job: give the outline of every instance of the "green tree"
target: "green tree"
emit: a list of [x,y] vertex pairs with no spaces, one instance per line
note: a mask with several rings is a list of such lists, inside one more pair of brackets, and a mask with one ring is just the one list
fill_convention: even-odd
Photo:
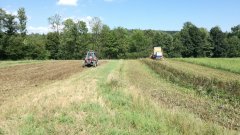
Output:
[[182,54],[183,57],[202,57],[211,56],[212,54],[212,47],[210,43],[209,42],[210,38],[208,33],[206,29],[196,27],[196,26],[189,22],[186,22],[183,27],[183,28],[180,32],[180,39],[184,47]]
[[105,58],[110,59],[117,58],[118,49],[117,48],[114,43],[113,32],[109,27],[110,26],[104,25],[103,26],[102,31],[100,35],[100,43],[101,45],[99,46],[102,46],[102,53],[97,55],[101,58]]
[[66,59],[74,59],[77,51],[76,49],[77,49],[78,32],[78,29],[76,24],[72,19],[69,19],[65,20],[63,24],[64,24],[63,32],[62,36],[62,40],[61,43],[64,50],[62,50],[64,54]]
[[232,36],[231,38],[230,36],[227,40],[228,45],[227,52],[227,56],[230,57],[240,57],[240,39],[236,36]]
[[183,44],[182,43],[180,39],[180,35],[181,34],[177,33],[173,35],[173,47],[171,51],[172,52],[169,52],[168,56],[171,57],[182,57],[182,53],[184,50]]
[[76,52],[75,57],[77,59],[79,59],[84,57],[86,52],[88,49],[88,45],[90,41],[89,42],[90,38],[88,33],[88,29],[86,23],[87,22],[79,21],[78,20],[77,25],[78,36],[77,45],[76,51],[75,54]]
[[0,33],[2,34],[4,31],[4,23],[6,16],[6,11],[4,11],[1,7],[0,10]]
[[10,36],[9,36],[7,40],[7,44],[6,42],[7,45],[5,49],[5,53],[9,56],[6,58],[15,60],[19,59],[23,59],[25,55],[23,51],[24,50],[23,47],[24,46],[23,43],[24,39],[20,36],[14,35]]
[[27,31],[26,27],[27,21],[27,17],[25,11],[25,9],[24,8],[20,8],[18,11],[19,26],[19,30],[21,35],[24,36],[26,36]]
[[211,42],[213,47],[214,47],[213,52],[213,57],[226,57],[227,55],[227,46],[225,38],[226,40],[226,36],[221,30],[218,26],[215,27],[213,27],[210,31]]
[[129,38],[129,48],[130,58],[138,58],[147,57],[149,56],[149,52],[151,48],[151,39],[150,39],[146,37],[145,36],[144,32],[140,30],[133,30]]
[[18,24],[16,18],[16,16],[11,14],[7,14],[3,12],[1,13],[2,23],[2,28],[4,31],[3,35],[2,36],[3,38],[1,39],[3,43],[2,47],[1,47],[4,53],[6,59],[23,59],[24,57],[23,48],[23,44],[24,38],[18,36],[18,32],[17,34],[18,28]]
[[28,35],[24,41],[24,45],[23,49],[24,55],[25,53],[24,59],[34,59],[41,60],[48,59],[49,55],[50,55],[45,46],[46,44],[46,39],[44,35],[36,34],[30,34],[32,35]]
[[119,27],[115,29],[111,31],[111,32],[109,39],[110,42],[106,45],[108,45],[106,48],[107,58],[113,59],[122,58],[126,58],[127,52],[129,44],[128,37],[128,33],[127,29],[120,27]]
[[237,36],[238,36],[239,39],[240,37],[240,25],[238,25],[231,28],[232,32],[232,35]]
[[83,35],[83,34],[87,34],[88,33],[88,29],[86,23],[87,22],[82,21],[78,21],[77,23],[77,27],[78,33],[79,33]]
[[62,19],[60,15],[59,14],[55,14],[54,16],[48,18],[48,21],[51,26],[52,29],[59,34],[60,34],[60,27],[62,23]]
[[57,32],[49,32],[47,35],[46,44],[46,48],[50,53],[50,57],[48,58],[53,59],[59,59],[59,54],[60,56],[59,52],[59,48],[60,42],[59,36]]
[[4,25],[3,26],[5,30],[5,33],[10,36],[16,34],[18,29],[16,28],[18,28],[17,21],[15,19],[16,17],[15,16],[10,14],[6,14],[5,18],[4,19],[4,23],[3,21]]
[[182,43],[184,46],[184,48],[182,54],[183,57],[191,57],[193,56],[194,46],[194,45],[191,39],[191,35],[189,33],[190,28],[194,27],[194,26],[191,22],[187,22],[185,23],[184,24],[183,28],[180,32],[180,39]]
[[191,35],[191,39],[193,44],[194,49],[193,50],[193,57],[202,57],[211,56],[212,52],[211,54],[211,48],[212,50],[211,44],[209,42],[210,38],[208,33],[206,29],[202,28],[192,27],[189,32],[190,32],[189,34]]
[[96,50],[97,50],[98,53],[101,53],[101,47],[99,41],[100,43],[100,34],[102,30],[103,24],[100,18],[96,17],[94,17],[91,21],[90,23],[92,35],[93,48],[91,49]]
[[0,59],[4,59],[5,56],[6,58],[4,49],[4,45],[5,41],[4,43],[5,40],[4,29],[4,20],[6,16],[6,12],[2,9],[0,7]]
[[6,54],[5,49],[7,45],[6,46],[7,37],[4,33],[0,33],[0,59],[6,59],[7,55]]

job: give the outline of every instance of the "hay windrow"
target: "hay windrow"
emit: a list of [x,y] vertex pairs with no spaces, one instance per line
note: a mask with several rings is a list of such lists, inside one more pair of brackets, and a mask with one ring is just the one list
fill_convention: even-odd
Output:
[[230,103],[235,106],[239,106],[240,100],[240,82],[237,80],[233,80],[229,79],[229,81],[224,80],[220,78],[216,78],[210,75],[209,76],[198,74],[199,73],[194,74],[190,72],[188,72],[188,68],[192,68],[187,66],[185,71],[177,69],[179,68],[177,67],[169,66],[167,62],[147,60],[143,60],[143,62],[164,78],[172,82],[188,87],[192,87],[200,94],[207,95],[213,98],[214,99],[220,99],[229,103]]

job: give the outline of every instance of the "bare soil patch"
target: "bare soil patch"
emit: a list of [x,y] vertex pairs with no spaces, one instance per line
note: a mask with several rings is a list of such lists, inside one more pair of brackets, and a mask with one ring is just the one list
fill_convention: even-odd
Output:
[[14,99],[14,97],[22,95],[26,93],[31,90],[32,87],[37,87],[40,85],[58,80],[61,80],[67,78],[72,75],[83,70],[82,63],[82,61],[78,61],[77,60],[73,61],[52,61],[44,63],[36,64],[21,65],[17,66],[4,68],[0,69],[0,105],[4,103],[7,100],[11,98]]

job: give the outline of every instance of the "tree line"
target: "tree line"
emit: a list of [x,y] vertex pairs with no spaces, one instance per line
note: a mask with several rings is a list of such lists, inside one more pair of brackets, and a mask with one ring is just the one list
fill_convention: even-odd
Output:
[[48,18],[52,31],[46,34],[27,34],[27,17],[24,8],[20,8],[17,15],[13,15],[0,8],[0,59],[4,60],[9,59],[15,60],[22,59],[83,59],[88,50],[95,50],[100,58],[109,59],[128,59],[149,57],[152,52],[154,46],[161,46],[163,49],[165,57],[240,57],[240,24],[231,28],[231,32],[223,32],[220,27],[216,26],[209,31],[204,28],[198,27],[190,22],[184,23],[183,28],[179,31],[172,32],[152,30],[128,29],[121,27],[119,27],[112,29],[101,21],[99,17],[94,17],[89,23],[90,28],[87,27],[87,23],[83,21],[70,19],[62,20],[61,16],[57,14]]

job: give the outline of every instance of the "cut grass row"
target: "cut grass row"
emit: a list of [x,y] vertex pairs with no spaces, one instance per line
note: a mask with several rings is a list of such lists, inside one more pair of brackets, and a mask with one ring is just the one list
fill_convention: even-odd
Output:
[[[159,102],[160,105],[168,108],[172,108],[176,110],[176,111],[192,113],[203,120],[212,122],[230,129],[235,129],[240,130],[239,124],[240,118],[239,119],[240,113],[240,108],[238,107],[234,108],[233,106],[219,102],[213,100],[207,96],[200,96],[197,91],[189,87],[188,88],[180,86],[176,83],[172,83],[170,82],[160,74],[156,74],[156,71],[153,70],[146,65],[141,67],[141,63],[132,61],[130,63],[134,65],[139,68],[133,68],[135,69],[129,67],[128,72],[128,82],[136,87],[146,96],[150,96],[155,102]],[[140,77],[136,77],[137,74]]]
[[[131,69],[131,62],[125,63],[118,62],[111,66],[116,67],[111,70],[107,69],[103,72],[105,73],[110,72],[107,74],[102,74],[102,78],[99,82],[99,92],[101,97],[102,95],[105,105],[110,109],[104,109],[108,111],[108,115],[98,118],[103,115],[102,111],[95,113],[95,115],[90,115],[91,119],[88,121],[90,125],[93,134],[97,133],[102,134],[234,134],[234,132],[228,130],[216,125],[212,123],[205,122],[197,118],[193,115],[185,112],[179,112],[175,110],[169,110],[163,107],[160,107],[159,104],[153,102],[147,97],[126,80],[129,74],[128,70]],[[139,76],[136,73],[134,78],[143,78],[146,76]],[[92,123],[92,120],[99,120],[96,122]],[[138,68],[143,68],[140,64]],[[100,125],[97,123],[103,123]]]
[[240,99],[240,81],[238,80],[239,76],[232,73],[230,73],[200,66],[183,62],[174,61],[170,60],[162,61],[154,61],[146,59],[142,61],[145,63],[164,78],[174,83],[176,83],[180,85],[193,88],[200,94],[209,96],[216,100],[226,103],[229,103],[235,107],[239,107]]
[[192,63],[201,65],[213,68],[229,71],[231,72],[240,74],[240,58],[176,58],[178,59],[174,59],[176,60]]

